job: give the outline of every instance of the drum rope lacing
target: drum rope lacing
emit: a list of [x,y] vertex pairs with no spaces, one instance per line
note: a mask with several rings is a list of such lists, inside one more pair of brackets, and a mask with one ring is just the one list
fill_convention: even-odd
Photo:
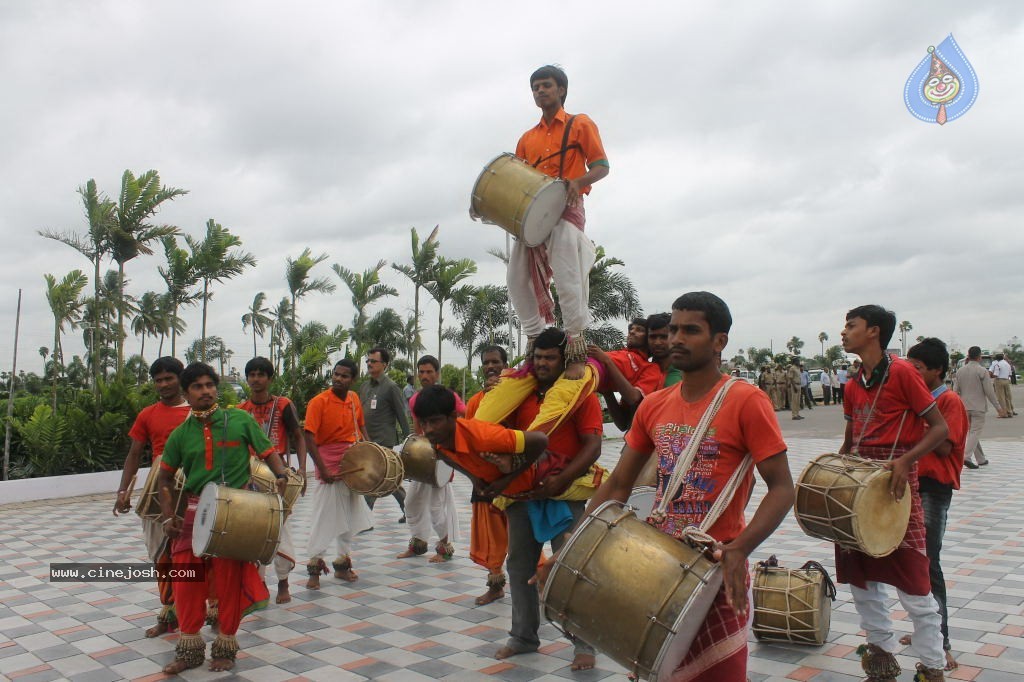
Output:
[[[658,522],[664,520],[669,505],[678,493],[700,446],[714,418],[721,407],[730,388],[738,379],[734,377],[726,381],[718,391],[704,413],[680,457],[676,461],[673,471],[658,505],[650,516]],[[684,538],[692,542],[713,545],[717,541],[707,532],[718,519],[730,503],[741,482],[751,468],[752,460],[748,453],[731,476],[726,485],[714,502],[699,526],[689,525],[682,530]]]

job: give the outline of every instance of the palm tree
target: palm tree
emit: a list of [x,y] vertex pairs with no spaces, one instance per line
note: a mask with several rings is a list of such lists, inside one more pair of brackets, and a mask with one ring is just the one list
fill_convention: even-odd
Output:
[[220,356],[224,347],[224,343],[222,338],[215,335],[202,338],[195,339],[184,352],[186,363],[204,362],[206,357],[212,358]]
[[467,290],[459,283],[477,272],[476,263],[470,259],[461,259],[453,260],[439,255],[434,268],[433,279],[423,287],[438,304],[438,333],[437,359],[440,364],[441,359],[443,332],[443,320],[444,304],[460,296],[466,295]]
[[[213,293],[209,290],[213,282],[219,283],[237,276],[243,272],[245,268],[257,265],[255,257],[250,253],[234,248],[241,246],[241,239],[210,218],[206,225],[206,235],[202,242],[186,235],[185,240],[191,252],[191,259],[196,275],[202,284],[202,294],[201,339],[205,341],[208,305]],[[200,348],[200,362],[206,362],[206,347],[204,343]]]
[[[81,195],[88,226],[87,233],[83,235],[67,232],[60,233],[50,230],[39,231],[40,235],[60,242],[72,247],[86,257],[93,266],[94,299],[99,300],[100,268],[102,259],[110,253],[110,231],[116,220],[115,215],[116,204],[105,196],[99,194],[95,180],[91,178],[84,187],[79,187],[77,192]],[[93,389],[98,394],[99,387],[98,380],[100,368],[99,349],[98,344],[93,344],[92,353],[93,375]],[[93,305],[94,316],[92,323],[97,330],[100,326],[99,308]],[[96,401],[98,410],[99,401]]]
[[825,351],[824,346],[825,342],[829,340],[829,335],[825,331],[819,332],[818,338],[821,345],[821,354],[824,359]]
[[272,324],[272,319],[267,314],[271,311],[264,306],[266,295],[264,292],[259,292],[254,298],[252,303],[247,313],[243,315],[241,319],[244,333],[247,327],[252,327],[253,335],[253,358],[259,355],[257,348],[257,335],[262,339],[268,326]]
[[159,316],[161,321],[160,325],[159,338],[158,357],[163,357],[163,345],[166,337],[169,333],[174,337],[184,332],[186,327],[184,321],[177,317],[173,313],[173,303],[169,292],[159,295],[158,302]]
[[411,265],[397,264],[392,264],[392,268],[404,275],[411,281],[414,287],[414,315],[416,322],[416,333],[413,350],[409,353],[410,361],[418,351],[424,348],[420,332],[420,289],[426,286],[433,278],[433,271],[437,257],[439,225],[436,225],[426,240],[421,245],[418,233],[415,227],[411,228],[411,252],[412,258]]
[[[332,295],[336,289],[336,285],[326,278],[320,277],[310,280],[309,275],[311,269],[328,258],[326,253],[313,257],[308,246],[295,261],[290,256],[286,260],[286,279],[291,297],[290,308],[291,316],[288,328],[295,331],[298,327],[297,322],[297,302],[309,293],[318,292]],[[296,358],[292,356],[292,365],[295,366]]]
[[367,269],[360,273],[356,273],[338,264],[333,264],[332,268],[350,291],[352,304],[355,309],[350,335],[351,340],[355,345],[354,359],[358,362],[364,350],[371,346],[374,340],[368,338],[366,332],[367,308],[374,303],[386,297],[399,295],[397,289],[381,282],[380,275],[381,270],[386,266],[386,261],[382,259],[373,267]]
[[198,276],[188,251],[179,247],[175,236],[167,236],[162,239],[167,267],[157,267],[167,287],[167,302],[170,314],[171,356],[176,356],[176,336],[184,330],[185,326],[178,313],[181,306],[194,305],[201,295],[191,289],[198,283]]
[[[149,170],[137,177],[129,170],[125,170],[118,199],[114,213],[115,221],[110,230],[111,253],[118,265],[119,287],[123,299],[124,279],[124,264],[141,254],[148,255],[153,254],[149,244],[166,236],[178,234],[177,228],[169,225],[153,225],[148,222],[164,202],[185,194],[186,190],[162,186],[157,170]],[[118,310],[118,326],[119,330],[116,369],[120,371],[124,358],[123,340],[124,336],[123,311]]]
[[[270,316],[271,320],[269,349],[271,362],[274,363],[276,373],[280,372],[280,366],[285,347],[284,340],[286,335],[290,338],[294,337],[296,330],[293,324],[295,318],[291,304],[288,297],[283,297],[276,307],[271,310]],[[277,351],[275,355],[274,349],[276,345]],[[295,364],[293,357],[292,366]]]
[[406,336],[406,330],[405,323],[393,308],[383,308],[376,313],[366,322],[363,332],[369,343],[382,346],[391,350],[396,354],[405,353],[410,343],[411,338]]
[[[111,269],[106,271],[101,280],[100,295],[100,303],[103,313],[103,319],[104,329],[97,339],[98,343],[109,345],[113,367],[116,373],[117,351],[123,348],[127,335],[122,326],[118,324],[118,320],[131,317],[137,310],[137,299],[125,290],[129,282],[120,271]],[[104,363],[104,370],[108,363]]]
[[54,363],[52,391],[54,413],[57,408],[57,388],[60,369],[63,365],[63,356],[61,342],[61,336],[66,325],[75,329],[80,318],[83,304],[81,293],[88,284],[88,279],[81,271],[76,269],[67,274],[59,282],[51,273],[43,275],[47,285],[46,297],[54,318],[54,338],[52,355]]
[[801,350],[805,344],[802,340],[795,336],[793,336],[790,340],[786,342],[786,346],[789,351],[794,355],[799,356]]
[[604,247],[598,245],[594,265],[589,274],[589,287],[590,291],[589,308],[595,322],[620,319],[628,320],[639,315],[643,312],[636,289],[629,277],[622,272],[611,268],[624,267],[625,263],[619,258],[607,256]]
[[444,337],[466,353],[467,366],[471,374],[473,359],[483,347],[493,344],[507,345],[509,341],[507,327],[508,292],[506,286],[486,285],[479,287],[467,285],[461,295],[452,300],[452,310],[462,325],[445,330]]
[[[167,318],[164,313],[161,299],[163,295],[150,291],[145,293],[139,298],[137,311],[132,321],[132,332],[141,337],[141,346],[139,355],[145,363],[145,342],[147,336],[159,337],[167,331]],[[144,381],[144,377],[140,377],[140,383]]]
[[907,345],[906,342],[908,332],[912,330],[913,328],[912,324],[908,321],[900,321],[898,328],[900,334],[902,350],[902,355],[906,356]]

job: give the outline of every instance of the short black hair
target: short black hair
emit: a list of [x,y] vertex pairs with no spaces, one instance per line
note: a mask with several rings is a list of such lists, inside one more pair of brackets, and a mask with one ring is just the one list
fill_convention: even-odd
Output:
[[907,357],[920,361],[930,370],[941,369],[941,378],[945,378],[949,368],[949,356],[946,344],[938,338],[930,337],[923,339],[908,350]]
[[258,372],[265,374],[269,378],[273,378],[275,375],[274,367],[270,360],[262,356],[258,356],[248,361],[244,368],[245,377],[251,373]]
[[982,349],[978,346],[971,346],[968,350],[967,357],[970,359],[976,359],[980,358],[982,354]]
[[534,342],[534,349],[548,350],[557,348],[564,359],[568,336],[565,331],[554,327],[548,327],[537,336]]
[[422,389],[416,396],[413,412],[417,419],[422,420],[439,415],[449,416],[455,413],[456,407],[455,395],[451,390],[439,384],[435,384]]
[[351,372],[353,378],[358,377],[358,367],[354,361],[350,358],[342,358],[335,363],[334,368],[336,370],[339,366],[348,368]]
[[648,326],[647,317],[634,317],[629,323],[628,327],[637,326],[641,326],[646,330]]
[[851,309],[846,316],[846,321],[855,318],[865,319],[868,327],[879,327],[879,340],[882,351],[886,349],[896,328],[896,316],[894,312],[876,304],[868,304]]
[[530,77],[530,82],[531,88],[535,81],[550,78],[554,80],[558,86],[564,88],[566,92],[561,98],[561,102],[563,106],[567,97],[568,85],[568,79],[566,74],[560,67],[552,65],[546,65],[539,68],[532,73]]
[[488,345],[481,350],[480,355],[481,361],[483,360],[483,356],[489,353],[499,353],[502,363],[506,365],[508,364],[508,357],[507,352],[503,347],[496,345]]
[[180,360],[171,356],[165,356],[159,358],[152,363],[149,369],[150,378],[155,378],[156,375],[162,373],[172,373],[180,378],[183,371],[184,367]]
[[704,291],[686,293],[675,300],[672,306],[673,310],[689,310],[703,313],[709,325],[711,334],[727,333],[731,330],[732,318],[728,307],[722,299],[712,293]]
[[376,346],[367,351],[367,357],[373,353],[379,353],[381,359],[384,364],[390,364],[391,359],[391,355],[389,350],[381,346]]
[[181,373],[179,379],[183,390],[187,391],[190,386],[204,376],[210,377],[214,383],[219,385],[220,381],[220,377],[209,363],[194,362],[185,367]]
[[663,312],[661,313],[654,313],[647,317],[646,326],[649,332],[650,331],[667,327],[670,323],[671,317],[670,313]]
[[431,355],[424,355],[419,358],[416,363],[417,368],[423,365],[431,365],[436,371],[440,371],[440,367],[439,362],[437,358]]
[[994,355],[994,360],[998,361],[1002,361],[1004,358],[1004,354],[1002,353],[998,353]]

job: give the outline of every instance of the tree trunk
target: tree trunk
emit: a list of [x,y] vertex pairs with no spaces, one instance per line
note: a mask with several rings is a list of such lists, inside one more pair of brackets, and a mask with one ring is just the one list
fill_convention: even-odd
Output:
[[123,322],[124,294],[124,267],[123,263],[118,263],[118,300],[117,323],[117,355],[116,374],[120,374],[124,364],[124,342],[125,336]]
[[204,279],[203,288],[203,304],[202,313],[201,334],[200,357],[200,362],[206,362],[206,324],[207,316],[208,294],[208,280]]
[[419,318],[419,298],[420,288],[417,284],[414,288],[414,307],[415,325],[414,344],[415,348],[413,349],[409,359],[410,363],[414,363],[417,358],[415,357],[419,352],[422,347],[420,332]]
[[93,385],[95,412],[94,417],[99,419],[99,388],[98,383],[100,371],[100,357],[98,344],[96,342],[100,324],[99,291],[100,271],[100,256],[97,252],[94,262],[94,293],[93,310],[94,314],[93,327],[91,332],[93,363]]
[[144,352],[147,333],[146,335],[145,331],[141,336],[141,340],[140,355],[141,363],[140,374],[138,378],[138,384],[140,385],[144,382],[144,378],[143,373],[146,365]]
[[[58,373],[59,337],[59,326],[55,319],[55,328],[54,349],[51,355],[53,364],[52,395],[52,406],[53,414],[56,415],[57,407]],[[45,373],[45,358],[44,360],[44,375]]]
[[176,336],[177,334],[176,329],[178,304],[175,302],[172,307],[171,316],[171,320],[172,324],[171,329],[171,356],[176,358]]
[[256,357],[258,353],[257,352],[256,331],[255,326],[255,322],[253,325],[253,338],[254,350],[253,357]]
[[[292,298],[291,323],[291,327],[293,331],[295,330],[297,317],[296,308],[296,297],[293,293]],[[291,366],[293,369],[296,365],[295,343],[291,343]],[[282,339],[283,341],[283,334]]]
[[160,339],[158,349],[158,357],[163,357],[162,350],[163,345],[165,337],[165,335],[162,331],[159,338]]
[[438,349],[437,356],[439,367],[441,363],[441,349],[442,339],[443,317],[443,299],[439,301],[438,328]]

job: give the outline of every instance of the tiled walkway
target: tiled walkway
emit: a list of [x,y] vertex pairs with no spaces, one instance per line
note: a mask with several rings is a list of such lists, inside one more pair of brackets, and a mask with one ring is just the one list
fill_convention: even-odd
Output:
[[[498,663],[491,656],[505,638],[511,610],[509,599],[477,608],[472,599],[483,591],[484,572],[467,559],[469,485],[456,479],[462,534],[454,561],[443,565],[429,565],[424,558],[394,560],[407,541],[406,526],[397,524],[398,513],[392,498],[379,502],[375,530],[356,540],[356,567],[361,577],[354,586],[326,577],[321,592],[304,590],[304,566],[293,572],[293,602],[285,607],[273,606],[244,620],[238,637],[243,650],[233,676],[254,680],[561,680],[626,679],[621,669],[602,656],[595,671],[570,673],[571,650],[550,624],[541,627],[542,651]],[[154,585],[102,583],[90,585],[47,582],[50,562],[142,561],[144,557],[137,516],[111,517],[111,499],[106,496],[0,507],[0,678],[25,681],[65,679],[84,680],[160,679],[159,669],[173,658],[175,634],[149,641],[142,635],[158,605]],[[1020,441],[986,442],[992,465],[978,471],[964,471],[965,488],[954,496],[943,559],[948,579],[953,646],[961,667],[951,678],[976,681],[1024,680],[1024,450]],[[840,587],[828,643],[820,648],[751,644],[751,680],[859,680],[861,667],[852,650],[862,641],[848,591]],[[796,567],[812,557],[832,569],[832,547],[803,535],[791,516],[754,558],[777,554],[784,564]],[[794,477],[811,457],[836,449],[837,441],[789,438]],[[302,555],[310,506],[303,501],[292,520],[298,553]],[[224,679],[230,675],[199,668],[182,675],[187,680]],[[606,441],[603,463],[614,464],[622,441]],[[905,671],[900,681],[910,681],[915,658],[899,656]],[[908,632],[910,623],[903,620],[896,627]]]

